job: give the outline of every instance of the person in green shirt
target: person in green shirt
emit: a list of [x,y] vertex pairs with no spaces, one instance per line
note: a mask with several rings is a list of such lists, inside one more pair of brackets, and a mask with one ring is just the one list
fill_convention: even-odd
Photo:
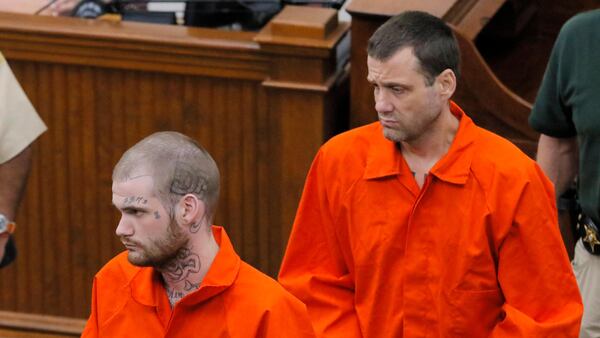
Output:
[[554,47],[535,103],[529,119],[530,125],[541,134],[539,141],[537,159],[539,164],[555,185],[556,196],[561,196],[577,176],[578,188],[578,195],[581,211],[578,226],[581,236],[576,245],[573,266],[583,300],[584,308],[580,337],[600,337],[600,235],[594,229],[595,225],[600,223],[600,18],[600,9],[588,12],[581,13],[572,18],[562,27]]

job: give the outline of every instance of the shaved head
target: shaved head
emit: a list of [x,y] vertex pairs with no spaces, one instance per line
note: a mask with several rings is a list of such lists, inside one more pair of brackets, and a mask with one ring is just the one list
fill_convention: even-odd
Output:
[[180,133],[174,132],[157,132],[143,139],[125,152],[113,170],[112,182],[124,182],[140,176],[151,176],[154,182],[154,192],[167,210],[172,210],[176,203],[186,194],[194,194],[205,203],[207,214],[212,221],[218,200],[220,186],[219,182],[220,176],[216,163],[207,151],[192,139]]

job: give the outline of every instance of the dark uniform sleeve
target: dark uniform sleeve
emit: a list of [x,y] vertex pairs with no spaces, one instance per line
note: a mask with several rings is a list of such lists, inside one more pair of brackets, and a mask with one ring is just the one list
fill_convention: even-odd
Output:
[[572,111],[566,98],[569,92],[569,86],[570,82],[569,77],[573,74],[570,68],[573,62],[572,50],[569,50],[569,37],[571,33],[570,25],[566,24],[561,30],[552,51],[548,65],[531,114],[529,118],[529,123],[536,131],[549,136],[559,138],[567,138],[576,136],[577,133],[572,118]]

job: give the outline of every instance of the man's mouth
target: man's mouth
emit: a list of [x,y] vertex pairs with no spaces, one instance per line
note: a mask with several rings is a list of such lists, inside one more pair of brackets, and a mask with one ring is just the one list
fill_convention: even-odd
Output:
[[394,127],[398,125],[398,122],[394,120],[386,119],[384,119],[380,118],[379,120],[382,126],[385,127]]
[[131,251],[131,250],[135,251],[135,250],[138,246],[138,245],[132,242],[122,242],[126,249]]

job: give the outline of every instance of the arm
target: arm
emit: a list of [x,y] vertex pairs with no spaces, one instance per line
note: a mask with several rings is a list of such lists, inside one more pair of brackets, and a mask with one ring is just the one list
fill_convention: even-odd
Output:
[[566,252],[556,249],[562,245],[556,222],[556,211],[552,186],[538,167],[534,166],[530,171],[530,178],[520,194],[514,208],[503,216],[512,219],[512,225],[498,248],[498,282],[505,298],[503,309],[505,316],[494,329],[491,337],[577,337],[583,309],[577,285]]
[[566,138],[556,138],[541,134],[538,145],[537,156],[537,162],[555,186],[555,192],[557,197],[563,194],[574,180],[578,170],[578,147],[576,137]]
[[334,231],[335,225],[332,214],[337,208],[328,196],[328,189],[333,190],[334,178],[326,179],[322,161],[322,153],[318,153],[309,172],[279,276],[280,283],[294,295],[306,304],[312,324],[318,337],[329,338],[362,338],[354,305],[354,280],[345,262]]
[[555,186],[556,197],[561,196],[572,182],[578,170],[578,161],[577,130],[573,121],[572,90],[568,90],[571,80],[577,72],[573,67],[575,56],[571,54],[577,49],[570,45],[574,36],[568,29],[565,31],[566,24],[561,31],[555,43],[541,84],[529,118],[529,123],[533,129],[541,133],[538,144],[537,162]]
[[[566,191],[573,182],[578,172],[578,146],[576,137],[564,138],[555,138],[541,133],[538,145],[537,158],[537,162],[553,184],[555,188],[555,193],[557,200]],[[573,252],[575,244],[575,240],[572,228],[574,226],[571,221],[559,214],[559,227],[565,247],[571,258],[573,257]]]
[[[9,220],[14,220],[16,215],[17,209],[23,195],[31,163],[31,150],[29,146],[16,156],[5,163],[0,164],[0,213],[4,214]],[[0,261],[2,261],[9,236],[8,234],[0,235]]]

